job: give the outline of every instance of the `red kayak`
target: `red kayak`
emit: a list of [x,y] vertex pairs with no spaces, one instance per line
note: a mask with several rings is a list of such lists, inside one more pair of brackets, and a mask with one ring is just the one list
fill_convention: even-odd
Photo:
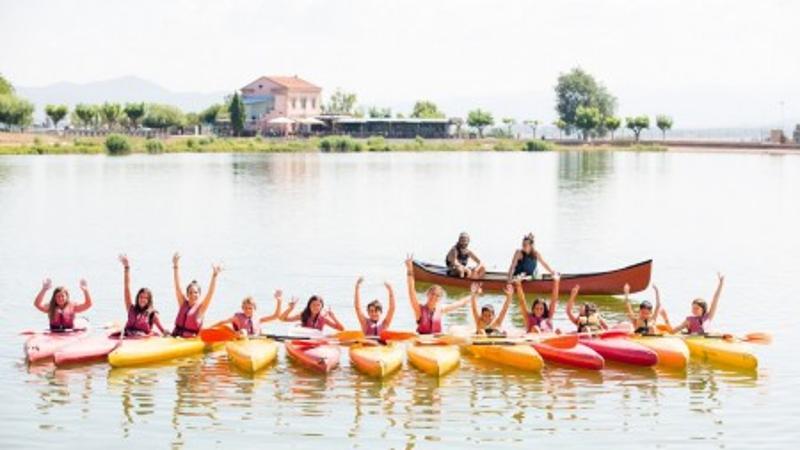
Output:
[[54,357],[54,361],[57,366],[62,366],[93,363],[96,362],[106,361],[108,355],[122,344],[125,340],[132,339],[127,337],[122,341],[115,335],[110,336],[103,335],[97,336],[86,337],[75,342],[69,344],[55,352]]
[[604,337],[602,335],[595,337],[581,337],[580,343],[592,349],[604,358],[608,360],[632,365],[643,366],[653,366],[657,364],[658,360],[657,353],[645,346],[630,340],[626,337],[618,336]]
[[604,366],[604,358],[599,354],[590,348],[579,343],[571,348],[558,348],[542,343],[534,343],[533,346],[546,362],[584,369],[595,370],[601,370]]
[[285,347],[288,355],[294,360],[305,367],[318,372],[327,373],[331,371],[338,366],[340,358],[340,349],[338,345],[330,345],[326,343],[302,340],[291,340],[285,342]]
[[64,347],[80,340],[88,334],[85,330],[75,330],[77,331],[57,332],[49,332],[37,333],[27,339],[24,344],[24,351],[27,361],[31,363],[45,362],[51,360],[55,352]]

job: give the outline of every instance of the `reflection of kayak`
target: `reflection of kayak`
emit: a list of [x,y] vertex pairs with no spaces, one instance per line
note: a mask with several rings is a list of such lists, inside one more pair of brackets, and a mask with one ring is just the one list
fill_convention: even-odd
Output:
[[[582,295],[612,295],[623,294],[623,286],[627,283],[630,287],[630,292],[638,292],[646,289],[650,281],[652,265],[652,260],[648,260],[624,268],[603,272],[576,274],[561,274],[560,289],[560,294],[567,294],[575,285],[580,285],[580,291]],[[422,262],[413,261],[413,275],[416,281],[462,288],[466,290],[470,289],[470,284],[476,281],[480,282],[484,291],[502,292],[508,282],[508,275],[504,272],[487,272],[483,279],[477,280],[466,278],[461,278],[448,275],[446,267]],[[522,280],[523,291],[527,293],[550,293],[553,288],[553,278],[548,278],[531,280]]]
[[651,349],[657,354],[659,366],[677,369],[682,369],[686,367],[689,359],[689,350],[686,344],[679,338],[668,336],[631,336],[632,340]]
[[352,363],[359,371],[370,376],[379,377],[384,377],[396,371],[401,367],[403,359],[403,351],[402,347],[396,344],[380,345],[367,345],[355,344],[349,348],[349,356]]
[[56,351],[85,337],[88,333],[84,330],[79,331],[57,332],[49,332],[37,333],[30,337],[25,341],[23,349],[28,362],[33,363],[43,362],[51,360]]
[[245,372],[254,373],[264,368],[276,358],[277,352],[277,344],[274,340],[256,339],[251,340],[237,340],[226,343],[226,351],[229,361],[236,367]]
[[580,343],[570,348],[559,348],[543,343],[534,343],[533,346],[545,361],[552,363],[584,369],[595,370],[601,370],[604,366],[604,358],[590,348]]
[[630,340],[626,337],[600,337],[583,337],[579,340],[582,344],[592,349],[602,356],[606,360],[640,366],[652,366],[658,363],[658,358],[656,352],[645,346]]
[[758,362],[757,358],[752,352],[751,346],[743,342],[733,342],[717,337],[693,336],[687,336],[684,340],[689,349],[692,356],[698,358],[706,360],[711,363],[715,363],[737,368],[751,370],[757,368]]
[[485,341],[474,340],[473,345],[465,346],[469,352],[478,357],[495,363],[528,371],[540,371],[543,365],[543,359],[532,345],[520,343],[511,345],[505,344],[492,345],[490,338]]
[[408,347],[407,352],[410,365],[411,364],[423,372],[435,376],[442,376],[452,371],[459,365],[460,359],[460,354],[459,347],[455,345],[433,344],[422,344],[416,343]]
[[340,346],[304,340],[290,340],[285,342],[285,346],[288,356],[305,367],[318,372],[327,373],[338,366],[340,357]]
[[120,345],[122,341],[115,337],[111,337],[104,335],[98,336],[88,336],[75,342],[71,343],[60,349],[54,355],[54,361],[57,366],[62,366],[80,364],[84,364],[105,361],[108,355]]
[[131,340],[113,351],[108,356],[108,362],[115,367],[123,367],[143,365],[166,361],[220,348],[222,344],[208,345],[198,338],[152,337],[147,339],[137,340]]

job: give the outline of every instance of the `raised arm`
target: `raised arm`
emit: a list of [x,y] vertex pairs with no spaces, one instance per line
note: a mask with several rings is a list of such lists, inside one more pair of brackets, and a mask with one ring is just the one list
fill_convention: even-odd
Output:
[[122,264],[124,269],[124,298],[125,310],[128,311],[133,304],[130,287],[130,268],[128,256],[124,254],[119,254],[119,260]]
[[382,328],[387,330],[390,326],[394,316],[396,307],[396,301],[393,289],[389,282],[385,282],[384,285],[387,290],[389,306],[388,307],[387,313],[382,323]]
[[549,315],[548,319],[552,320],[555,314],[558,304],[559,295],[560,291],[560,273],[556,272],[553,276],[553,289],[551,293],[551,300],[549,308]]
[[229,317],[229,318],[219,321],[209,326],[208,328],[215,328],[219,327],[223,325],[227,325],[232,323],[234,319],[233,317]]
[[511,281],[513,277],[513,273],[519,260],[521,255],[519,250],[515,250],[508,272],[507,277],[509,281]]
[[340,331],[344,330],[344,326],[339,320],[329,306],[327,312],[324,318],[325,322],[330,326]]
[[92,299],[88,288],[88,284],[85,279],[81,279],[79,283],[81,289],[84,295],[84,302],[79,305],[76,305],[74,309],[75,313],[80,313],[85,311],[92,307]]
[[160,321],[160,319],[158,313],[154,312],[153,315],[153,326],[155,326],[159,331],[162,336],[167,336],[165,335],[169,334],[164,328]]
[[661,307],[661,301],[660,294],[659,290],[656,285],[653,285],[653,287],[655,298],[655,308],[653,312],[653,317],[657,320],[659,313],[660,315]]
[[724,282],[724,276],[718,272],[718,284],[715,292],[709,309],[708,316],[707,320],[712,321],[716,313],[718,304],[723,286]]
[[407,286],[409,301],[413,310],[415,318],[415,322],[419,320],[421,313],[420,305],[417,296],[415,286],[415,281],[413,273],[413,255],[409,254],[405,261],[407,272]]
[[355,286],[354,295],[354,307],[357,318],[361,329],[365,329],[366,325],[366,318],[362,310],[361,300],[360,295],[360,288],[363,282],[363,277],[359,277],[356,282]]
[[480,313],[477,300],[477,295],[470,295],[470,301],[471,309],[473,320],[476,328],[480,328]]
[[35,308],[44,313],[49,313],[49,309],[47,305],[45,305],[44,300],[45,294],[50,290],[52,286],[52,282],[50,278],[46,278],[42,283],[42,286],[39,292],[35,298],[34,303]]
[[186,298],[183,292],[182,288],[182,284],[180,280],[180,271],[179,269],[180,255],[177,251],[172,257],[173,267],[173,277],[176,300],[179,308],[186,302]]
[[572,289],[570,295],[566,308],[567,315],[571,322],[577,325],[579,321],[579,315],[575,315],[573,309],[575,301],[579,292],[579,285],[575,285]]
[[492,328],[499,328],[501,327],[507,313],[514,294],[514,289],[511,284],[507,284],[504,290],[505,296],[505,300],[503,304],[499,313],[495,319],[492,324]]
[[634,321],[636,320],[636,316],[631,305],[629,297],[630,287],[627,282],[624,286],[624,300],[626,311],[627,317],[628,315],[629,320]]
[[222,271],[222,266],[218,264],[212,266],[212,274],[211,279],[209,283],[209,287],[205,296],[202,302],[198,311],[199,316],[201,317],[204,315],[208,308],[215,292],[219,273]]
[[276,302],[276,306],[274,311],[272,315],[261,317],[259,320],[260,323],[265,323],[274,320],[279,319],[281,315],[282,299],[282,290],[276,290],[274,296]]
[[536,251],[536,259],[537,257],[539,263],[541,263],[544,268],[548,273],[552,275],[554,272],[553,270],[546,261],[545,261],[540,252]]
[[442,314],[446,314],[451,312],[464,306],[469,303],[472,298],[477,296],[482,292],[480,283],[471,283],[471,291],[470,295],[468,295],[452,303],[442,306],[441,309]]
[[290,299],[289,304],[287,308],[280,316],[280,320],[288,322],[293,322],[299,320],[301,317],[301,313],[299,313],[292,315],[291,314],[298,301],[298,297],[294,297]]
[[522,315],[526,330],[530,329],[529,318],[529,312],[527,308],[526,299],[525,294],[522,288],[521,278],[514,279],[514,283],[518,301],[519,308]]

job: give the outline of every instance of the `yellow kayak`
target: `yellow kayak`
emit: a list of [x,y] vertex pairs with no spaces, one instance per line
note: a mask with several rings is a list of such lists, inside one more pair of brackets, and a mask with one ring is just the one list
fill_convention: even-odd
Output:
[[234,366],[243,371],[249,373],[254,373],[264,368],[276,359],[278,346],[274,340],[255,339],[253,340],[239,340],[228,342],[225,348],[229,360]]
[[442,376],[452,371],[459,365],[460,359],[460,354],[459,347],[455,345],[427,344],[422,345],[417,343],[408,347],[407,351],[409,362],[418,369],[430,375],[437,376]]
[[715,337],[693,336],[685,337],[685,342],[689,349],[692,356],[710,362],[741,369],[752,370],[757,368],[758,362],[756,357],[752,352],[750,345],[743,342],[734,342]]
[[478,357],[500,364],[527,371],[540,371],[543,366],[543,359],[531,344],[499,345],[481,344],[476,345],[474,344],[465,347],[469,352]]
[[150,364],[187,356],[207,351],[212,351],[222,347],[222,343],[207,346],[200,338],[153,337],[148,339],[125,341],[125,344],[116,349],[108,355],[108,361],[112,367],[126,367]]
[[685,369],[689,359],[690,353],[686,343],[680,338],[673,336],[643,336],[633,335],[631,339],[655,351],[658,357],[658,365],[664,367],[674,369]]
[[403,350],[401,346],[395,344],[381,345],[365,345],[357,344],[350,347],[349,352],[349,356],[352,363],[360,372],[370,376],[382,378],[396,371],[402,366],[403,358]]

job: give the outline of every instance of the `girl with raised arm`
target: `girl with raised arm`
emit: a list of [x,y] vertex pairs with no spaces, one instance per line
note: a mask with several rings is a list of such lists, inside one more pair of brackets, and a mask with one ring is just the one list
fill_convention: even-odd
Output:
[[76,315],[89,309],[92,305],[92,300],[88,288],[88,284],[84,278],[80,280],[79,285],[84,295],[84,301],[79,304],[75,304],[70,301],[69,293],[64,286],[59,286],[55,288],[48,305],[45,304],[44,299],[45,294],[52,288],[52,281],[48,278],[43,281],[42,286],[34,301],[34,306],[40,311],[48,315],[50,331],[57,332],[69,331],[74,329],[74,320]]
[[173,257],[173,273],[175,293],[179,309],[175,322],[175,326],[172,333],[173,337],[193,337],[197,335],[202,327],[202,321],[213,297],[216,287],[218,275],[222,270],[221,265],[212,265],[212,275],[206,295],[200,301],[201,289],[199,283],[195,280],[188,284],[184,295],[180,278],[180,272],[179,267],[180,257],[180,253],[175,253]]
[[536,298],[528,311],[525,294],[522,288],[521,280],[519,277],[515,278],[516,291],[519,304],[520,312],[522,313],[527,333],[546,333],[554,331],[553,323],[552,321],[557,308],[560,283],[560,274],[555,273],[553,278],[554,280],[549,306],[544,298]]
[[302,312],[292,315],[291,313],[298,302],[298,298],[292,298],[289,302],[288,308],[281,314],[280,319],[287,322],[299,322],[301,327],[316,329],[322,331],[326,325],[340,331],[345,328],[330,308],[324,309],[324,301],[322,297],[317,295],[312,295],[307,302],[306,306]]
[[387,330],[390,326],[395,312],[395,296],[391,285],[387,282],[383,283],[387,290],[389,306],[385,317],[381,318],[383,311],[383,307],[380,301],[376,299],[367,304],[366,315],[363,312],[361,304],[360,289],[363,282],[363,277],[359,277],[355,285],[354,302],[355,311],[361,328],[366,336],[380,336],[381,331]]
[[466,305],[471,300],[469,295],[455,302],[448,304],[441,304],[440,301],[444,293],[443,287],[436,285],[432,285],[426,292],[426,300],[425,304],[420,304],[416,293],[414,276],[413,275],[413,258],[410,254],[405,261],[407,272],[407,285],[409,300],[413,309],[417,326],[417,333],[422,334],[434,334],[442,332],[442,317],[446,314]]
[[144,287],[140,288],[137,293],[134,301],[131,295],[130,282],[130,265],[128,257],[124,254],[119,256],[119,260],[122,264],[124,269],[124,303],[127,314],[127,319],[124,330],[124,336],[145,336],[155,334],[153,329],[157,329],[162,336],[168,334],[164,329],[159,319],[158,312],[154,309],[152,292],[148,288]]
[[692,301],[692,315],[688,316],[681,324],[674,328],[671,327],[665,310],[662,310],[662,315],[671,333],[676,333],[685,331],[689,334],[697,335],[701,335],[706,333],[705,327],[706,323],[712,320],[716,313],[720,297],[724,282],[724,276],[718,273],[718,284],[712,299],[710,309],[705,301],[701,298],[697,298]]
[[578,333],[593,333],[608,329],[608,325],[597,310],[597,306],[593,303],[588,302],[584,302],[581,306],[577,315],[573,309],[574,303],[580,289],[579,285],[575,285],[571,291],[570,297],[568,301],[566,309],[568,317],[572,323],[576,325]]
[[653,285],[656,300],[655,309],[653,309],[653,305],[647,300],[641,302],[639,306],[638,314],[634,313],[629,297],[630,287],[627,283],[624,286],[626,313],[634,328],[634,333],[645,335],[651,335],[656,333],[656,321],[661,309],[660,295],[657,286]]
[[255,300],[249,296],[244,299],[241,304],[241,311],[236,313],[229,318],[216,323],[210,327],[215,328],[222,325],[230,325],[234,331],[251,336],[258,336],[261,332],[261,324],[269,322],[280,318],[281,314],[282,294],[282,290],[276,290],[274,296],[276,304],[275,310],[272,315],[262,317],[255,320],[255,313],[257,306]]
[[472,313],[475,325],[477,334],[486,335],[503,335],[502,324],[509,308],[513,294],[513,288],[511,284],[507,285],[504,291],[506,295],[505,300],[498,315],[496,315],[493,306],[489,304],[482,305],[479,312],[477,298],[482,292],[480,283],[472,283],[470,300]]

